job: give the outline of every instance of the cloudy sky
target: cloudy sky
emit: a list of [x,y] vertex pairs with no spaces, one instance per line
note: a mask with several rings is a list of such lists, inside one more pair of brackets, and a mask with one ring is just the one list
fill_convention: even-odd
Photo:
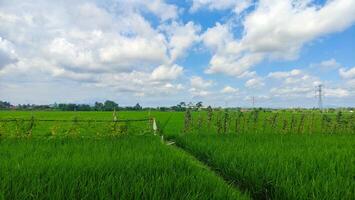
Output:
[[256,106],[281,107],[316,107],[315,87],[320,84],[324,85],[324,105],[329,106],[355,106],[355,0],[101,0],[0,0],[0,100],[10,101],[15,104],[29,103],[44,104],[58,102],[91,103],[108,99],[115,100],[121,105],[132,105],[139,101],[144,106],[175,105],[181,101],[192,102],[203,101],[206,105],[221,106],[250,106],[254,96]]

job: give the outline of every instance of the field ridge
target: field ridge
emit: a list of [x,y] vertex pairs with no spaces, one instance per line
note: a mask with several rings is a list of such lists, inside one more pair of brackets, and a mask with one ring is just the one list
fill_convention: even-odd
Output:
[[187,149],[182,145],[178,142],[171,138],[168,139],[164,139],[164,137],[162,137],[162,141],[168,146],[172,147],[190,157],[197,163],[202,167],[209,171],[218,177],[237,191],[241,191],[244,194],[248,196],[252,199],[267,199],[267,197],[265,196],[252,196],[248,189],[242,186],[229,177],[225,176],[219,171],[212,166],[210,165],[204,160],[200,158],[195,156],[192,152]]

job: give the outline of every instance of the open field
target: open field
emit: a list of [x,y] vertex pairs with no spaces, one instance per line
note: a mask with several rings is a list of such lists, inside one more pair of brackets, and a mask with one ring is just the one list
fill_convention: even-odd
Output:
[[[355,195],[354,186],[355,162],[355,120],[353,113],[321,113],[317,111],[270,111],[256,110],[245,112],[221,109],[212,112],[205,110],[198,112],[150,112],[146,111],[136,112],[116,112],[118,121],[113,121],[113,112],[20,112],[4,111],[0,112],[0,119],[18,119],[14,121],[0,123],[0,166],[1,170],[0,197],[7,199],[21,199],[30,194],[30,198],[37,199],[53,197],[58,198],[108,198],[139,199],[143,198],[154,199],[230,199],[249,198],[247,194],[256,199],[352,199]],[[173,145],[167,146],[161,142],[159,135],[163,135],[167,140],[175,141],[178,148]],[[151,118],[155,118],[158,125],[157,137],[153,135]],[[142,121],[127,122],[126,119],[147,119]],[[24,180],[20,185],[13,180]]]

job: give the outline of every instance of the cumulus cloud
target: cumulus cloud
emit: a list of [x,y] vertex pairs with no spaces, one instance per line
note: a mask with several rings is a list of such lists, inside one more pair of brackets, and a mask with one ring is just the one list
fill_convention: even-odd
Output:
[[319,63],[309,65],[313,68],[318,68],[323,71],[329,71],[340,68],[341,66],[341,64],[337,62],[333,57],[332,59],[326,60],[323,61]]
[[233,27],[229,24],[218,24],[214,27],[209,29],[204,33],[203,38],[204,44],[211,49],[214,54],[210,61],[210,64],[206,72],[211,73],[223,73],[228,75],[237,76],[266,59],[276,60],[288,60],[297,58],[300,50],[304,44],[317,38],[330,33],[341,31],[354,24],[355,20],[355,13],[352,8],[355,7],[355,0],[344,1],[340,0],[327,1],[323,6],[315,5],[308,1],[278,0],[271,3],[267,0],[260,0],[256,5],[256,9],[247,14],[243,20],[242,24],[244,31],[241,38],[237,39],[233,34]]
[[273,72],[269,73],[267,77],[268,77],[271,82],[272,80],[276,81],[275,86],[270,89],[271,96],[282,97],[314,97],[315,87],[322,83],[319,78],[311,75],[306,72],[299,69],[293,69],[289,71],[283,71]]
[[355,79],[355,67],[348,69],[343,68],[339,69],[339,73],[340,77],[344,78],[345,79]]
[[302,72],[302,71],[298,69],[294,69],[290,71],[278,72],[272,72],[268,74],[268,77],[279,79],[287,78],[293,76],[297,76],[303,73]]
[[14,48],[12,43],[6,40],[1,37],[0,38],[0,70],[7,65],[13,63],[17,61],[17,56]]
[[190,83],[191,87],[202,89],[207,88],[213,85],[214,82],[210,80],[205,80],[202,78],[198,76],[194,76],[190,78]]
[[355,96],[355,67],[351,67],[353,68],[340,68],[339,71],[339,76],[343,79],[345,80],[345,86],[351,89]]
[[153,80],[164,81],[174,80],[178,78],[183,73],[183,69],[182,67],[175,64],[176,65],[174,65],[170,67],[163,65],[160,66],[153,70],[151,76]]
[[199,33],[201,28],[197,25],[190,21],[191,22],[189,22],[185,24],[180,24],[176,22],[174,22],[171,24],[162,26],[161,29],[166,32],[167,32],[168,35],[170,55],[171,59],[171,62],[173,62],[180,57],[185,55],[188,48],[192,46],[193,44],[199,40]]
[[197,76],[192,76],[190,79],[190,87],[189,92],[195,97],[204,97],[209,95],[212,93],[208,90],[214,83],[214,82],[210,80],[206,80],[201,77]]
[[[162,0],[146,1],[137,0],[129,1],[117,1],[113,0],[109,2],[112,6],[108,8],[94,1],[68,1],[60,2],[39,0],[31,1],[15,1],[3,2],[0,8],[0,75],[15,79],[21,74],[35,82],[38,77],[55,80],[66,81],[76,81],[83,84],[88,84],[100,87],[110,87],[118,91],[130,91],[137,94],[143,94],[151,92],[161,93],[180,90],[184,87],[175,80],[183,74],[183,67],[173,63],[198,39],[199,26],[191,22],[185,23],[173,21],[178,18],[178,8],[174,5],[169,4]],[[157,16],[167,28],[163,30],[157,27],[153,27],[150,21],[145,18],[143,14],[148,12]]]
[[260,88],[264,86],[265,84],[263,80],[261,79],[263,78],[257,77],[256,78],[252,78],[246,81],[245,86],[246,87],[251,89],[252,88]]
[[234,94],[239,92],[239,89],[238,88],[234,88],[230,86],[225,86],[221,91],[221,93],[228,94]]
[[190,10],[191,12],[195,12],[200,9],[206,7],[211,10],[222,10],[231,9],[236,13],[240,13],[252,5],[252,1],[250,0],[217,0],[219,1],[213,0],[193,0],[193,2],[192,6]]
[[347,90],[343,88],[325,88],[324,91],[324,96],[327,97],[334,97],[341,98],[350,96],[350,92]]
[[[42,84],[66,86],[76,84],[77,88],[69,86],[73,93],[83,87],[100,88],[118,95],[122,93],[133,95],[138,98],[153,96],[177,98],[171,94],[181,93],[184,97],[188,91],[193,97],[207,97],[217,99],[218,94],[223,97],[237,97],[229,94],[238,94],[249,95],[249,89],[272,88],[270,93],[281,96],[284,94],[313,95],[314,86],[321,83],[319,78],[299,69],[269,73],[266,77],[261,77],[251,68],[265,61],[295,59],[304,45],[313,40],[330,33],[341,31],[353,24],[355,19],[353,10],[354,0],[345,1],[335,0],[316,5],[311,1],[286,0],[230,1],[193,0],[191,11],[197,13],[200,9],[219,10],[233,13],[211,27],[205,27],[205,23],[199,24],[198,20],[181,17],[184,9],[163,0],[133,0],[129,1],[111,0],[103,2],[96,0],[58,1],[36,0],[1,1],[0,14],[0,79],[8,85],[13,84],[20,88],[20,83]],[[216,82],[197,76],[189,77],[191,72],[198,74],[199,70],[183,68],[183,58],[188,58],[191,49],[196,50],[206,47],[212,55],[205,70],[208,74],[220,73],[244,79],[246,90],[227,86],[215,89]],[[339,69],[339,74],[348,87],[336,87],[327,91],[330,96],[352,96],[351,88],[355,88],[354,68],[342,68],[334,58],[314,64],[321,68]],[[22,93],[17,89],[13,90],[12,96]]]

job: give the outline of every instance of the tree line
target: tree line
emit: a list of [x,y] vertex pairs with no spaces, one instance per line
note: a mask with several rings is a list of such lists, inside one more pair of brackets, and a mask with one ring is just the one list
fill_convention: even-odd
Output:
[[48,105],[25,104],[13,105],[9,102],[4,101],[0,101],[0,110],[42,110],[65,111],[112,111],[117,110],[117,111],[121,110],[134,111],[146,110],[169,111],[186,111],[187,107],[193,110],[197,110],[203,107],[202,102],[197,102],[196,104],[190,103],[181,102],[176,105],[168,107],[142,107],[138,102],[133,106],[119,106],[119,104],[111,100],[107,100],[103,102],[96,102],[92,105],[86,104],[64,103],[56,103]]

